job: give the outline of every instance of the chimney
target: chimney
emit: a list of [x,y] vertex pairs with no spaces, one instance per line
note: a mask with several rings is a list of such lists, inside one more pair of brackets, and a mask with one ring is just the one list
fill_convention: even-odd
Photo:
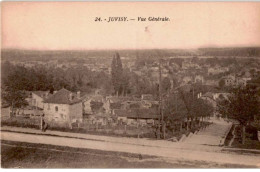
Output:
[[72,101],[73,97],[71,92],[69,95],[69,100]]
[[80,99],[80,91],[77,91],[77,98]]

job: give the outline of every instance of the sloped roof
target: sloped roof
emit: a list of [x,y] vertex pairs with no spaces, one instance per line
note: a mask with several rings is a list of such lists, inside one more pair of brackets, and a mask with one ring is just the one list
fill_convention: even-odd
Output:
[[47,92],[48,93],[50,92],[48,91],[34,91],[31,93],[33,93],[39,96],[40,97],[44,98]]
[[[58,91],[54,94],[44,101],[45,103],[62,104],[71,104],[69,105],[81,102],[81,100],[79,97],[78,99],[76,94],[69,91],[63,88],[64,89],[62,89]],[[72,94],[72,100],[70,100],[70,94]]]
[[103,96],[99,95],[92,95],[94,96],[90,96],[90,99],[93,101],[98,102],[102,102],[103,100]]
[[110,108],[113,109],[120,109],[122,106],[122,104],[118,102],[116,103],[110,103]]
[[140,99],[141,98],[129,97],[121,97],[113,96],[109,96],[105,98],[108,100],[110,100],[111,103],[121,102],[130,101],[139,101]]
[[154,98],[152,94],[142,94],[142,100],[154,100]]
[[136,109],[128,109],[130,110],[118,109],[114,110],[114,113],[119,117],[138,118],[143,119],[157,119],[161,116],[159,116],[159,112],[157,110],[151,109],[142,109],[138,108]]
[[201,96],[205,97],[208,97],[213,99],[213,93],[209,92],[208,92],[203,95]]

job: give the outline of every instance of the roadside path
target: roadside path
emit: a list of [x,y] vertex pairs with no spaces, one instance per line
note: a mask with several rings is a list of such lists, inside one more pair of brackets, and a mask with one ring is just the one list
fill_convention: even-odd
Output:
[[210,125],[206,128],[201,130],[196,134],[191,135],[193,136],[187,138],[184,142],[185,143],[200,145],[208,145],[215,146],[224,145],[224,141],[232,126],[232,123],[229,123],[221,119],[217,120],[218,119],[212,119],[209,121],[214,123]]
[[41,144],[47,144],[52,145],[65,146],[77,148],[81,148],[96,149],[106,151],[112,151],[132,153],[157,156],[162,157],[178,160],[203,161],[208,162],[214,162],[222,164],[232,164],[247,165],[251,166],[260,167],[260,155],[241,155],[232,153],[214,152],[203,151],[199,150],[185,149],[180,149],[165,147],[159,147],[153,148],[155,147],[137,145],[129,144],[116,143],[100,141],[92,140],[87,140],[71,138],[60,137],[43,135],[27,134],[11,132],[3,131],[1,133],[1,139],[4,140],[23,142]]
[[108,142],[114,143],[129,144],[143,146],[157,147],[172,148],[178,149],[193,150],[213,151],[220,152],[222,148],[218,146],[213,146],[194,144],[187,143],[181,142],[174,142],[163,140],[159,140],[143,138],[139,138],[119,137],[108,136],[94,135],[89,134],[77,133],[66,132],[47,130],[45,133],[40,130],[28,128],[12,127],[6,126],[2,126],[0,131],[14,132],[28,134],[33,134],[51,136],[55,136],[69,138],[81,139],[97,141]]

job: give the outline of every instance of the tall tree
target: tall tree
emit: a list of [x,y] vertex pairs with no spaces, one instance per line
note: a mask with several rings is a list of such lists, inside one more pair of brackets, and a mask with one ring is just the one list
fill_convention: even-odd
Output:
[[168,93],[170,91],[171,87],[171,82],[169,78],[167,77],[165,77],[162,81],[162,92],[164,93]]
[[226,117],[239,121],[242,126],[242,144],[246,143],[245,142],[245,128],[248,124],[254,120],[255,115],[259,115],[259,99],[257,96],[257,92],[255,88],[248,86],[246,87],[242,87],[234,88],[231,90],[231,94],[228,98],[218,102],[218,107],[217,109],[220,114]]
[[[18,71],[19,70],[12,72],[6,79],[5,81],[4,90],[2,90],[2,96],[3,100],[11,107],[12,116],[14,114],[13,112],[14,108],[20,108],[26,106],[27,104],[26,99],[25,101],[26,96],[24,90],[24,86],[20,79],[26,73],[21,73],[25,71],[24,70]],[[26,83],[26,80],[25,81]]]
[[117,95],[118,95],[122,92],[123,88],[122,82],[123,74],[123,70],[122,63],[120,57],[118,53],[116,53],[113,58],[111,66],[111,72],[112,78],[111,78],[113,86],[114,86],[114,89]]

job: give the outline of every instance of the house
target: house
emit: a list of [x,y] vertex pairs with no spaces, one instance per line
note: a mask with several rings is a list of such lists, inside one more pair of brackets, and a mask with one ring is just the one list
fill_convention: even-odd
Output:
[[194,79],[195,84],[196,83],[200,83],[203,84],[204,82],[204,77],[200,75],[196,75]]
[[212,80],[208,79],[206,80],[205,81],[205,85],[214,86],[218,86],[219,84],[219,80],[218,79]]
[[248,78],[242,77],[244,78],[238,77],[236,77],[231,75],[227,77],[225,77],[223,78],[225,82],[225,86],[246,86],[248,81],[252,80],[250,79],[252,78]]
[[154,124],[155,122],[155,121],[159,120],[160,117],[158,111],[157,111],[153,109],[143,109],[139,108],[137,109],[130,109],[126,110],[122,109],[117,109],[113,110],[113,114],[118,118],[118,121],[120,121],[124,122],[128,124],[133,124],[131,123],[139,122],[143,124]]
[[225,82],[225,86],[233,86],[235,83],[235,77],[231,75],[223,78]]
[[33,91],[32,94],[32,106],[39,110],[43,110],[44,108],[44,99],[48,98],[51,94],[50,95],[49,91]]
[[154,100],[154,98],[152,94],[142,94],[141,97],[142,100]]
[[48,98],[44,100],[44,109],[45,119],[51,121],[66,123],[70,124],[77,121],[82,121],[83,117],[83,111],[82,100],[80,96],[80,92],[74,93],[63,88],[64,89],[62,89],[58,91]]
[[192,82],[192,77],[188,76],[185,76],[185,78],[184,76],[182,80],[183,84],[187,84]]
[[102,104],[103,107],[103,97],[100,95],[89,95],[91,96],[87,96],[84,100],[83,103],[83,107],[84,113],[88,114],[92,114],[93,112],[93,108],[92,110],[91,104],[93,104],[93,102],[97,104]]
[[133,102],[134,98],[130,97],[119,97],[113,96],[109,96],[105,98],[104,104],[103,106],[106,112],[106,113],[111,114],[114,109],[123,109],[121,108],[127,109],[127,106],[130,106],[132,100]]
[[208,75],[216,75],[222,73],[228,72],[229,70],[229,68],[227,67],[223,67],[215,66],[214,68],[212,67],[208,68]]
[[239,85],[242,86],[246,86],[248,81],[252,80],[251,79],[251,78],[242,77],[244,78],[236,78],[236,85],[239,86]]

